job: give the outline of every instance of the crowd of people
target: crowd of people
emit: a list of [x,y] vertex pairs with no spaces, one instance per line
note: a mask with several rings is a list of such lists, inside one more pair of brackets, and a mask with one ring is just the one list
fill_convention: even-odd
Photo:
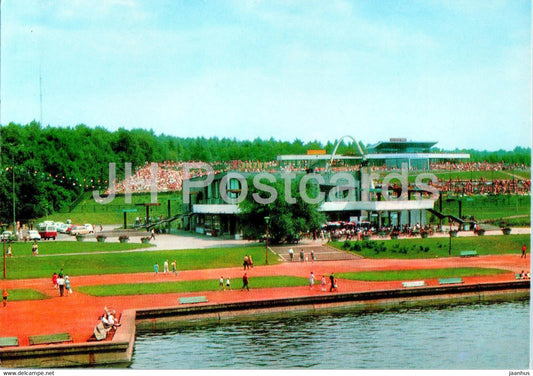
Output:
[[[176,277],[178,276],[177,267],[177,262],[178,261],[174,260],[169,264],[169,263],[168,259],[163,262],[163,273],[164,275],[171,274]],[[154,265],[154,272],[156,276],[158,276],[160,271],[159,268],[159,263],[156,262]]]
[[67,297],[71,295],[72,291],[71,284],[69,276],[64,273],[63,269],[60,269],[59,273],[54,272],[52,276],[52,283],[55,289],[59,291],[59,296],[61,297],[65,296]]
[[440,181],[435,185],[430,183],[429,185],[435,186],[440,192],[467,195],[482,195],[493,194],[504,195],[508,194],[513,195],[530,195],[531,181],[528,179],[504,179],[489,180],[482,178],[478,180],[472,180],[450,179],[444,181]]
[[[205,176],[209,173],[205,168],[206,163],[199,161],[168,161],[152,164],[147,162],[142,166],[138,166],[136,170],[126,179],[117,183],[114,188],[115,193],[133,192],[150,192],[155,185],[157,192],[178,191],[183,190],[183,182],[188,179]],[[466,180],[462,179],[440,179],[435,186],[441,192],[470,195],[475,194],[529,194],[531,180],[510,175],[508,179],[487,180],[483,178]],[[271,172],[301,172],[312,171],[316,173],[325,172],[325,167],[311,167],[306,161],[300,162],[288,162],[268,161],[270,162],[233,160],[229,162],[213,162],[208,164],[216,174],[231,171],[248,173]],[[485,171],[526,170],[527,166],[516,164],[477,162],[443,163],[430,163],[431,171]],[[329,170],[333,172],[355,172],[360,170],[361,166],[342,163],[334,163]],[[370,166],[371,172],[390,171],[395,171],[399,169],[389,166]],[[151,176],[154,171],[156,176]],[[110,193],[109,189],[106,193]]]
[[451,162],[436,162],[430,163],[430,169],[438,171],[494,171],[517,170],[529,170],[529,167],[522,164],[515,163],[513,164],[502,162],[497,163],[481,162]]
[[339,222],[326,226],[320,233],[319,238],[329,240],[357,240],[359,241],[371,238],[373,236],[383,237],[390,236],[395,236],[414,237],[419,236],[424,233],[429,236],[442,230],[441,228],[428,225],[421,226],[419,222],[411,226],[407,225],[397,226],[384,226],[378,227],[371,225],[363,225],[351,222]]

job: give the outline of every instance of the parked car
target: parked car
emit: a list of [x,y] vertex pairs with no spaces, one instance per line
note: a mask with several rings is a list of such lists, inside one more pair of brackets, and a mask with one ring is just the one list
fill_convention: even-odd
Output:
[[85,228],[90,232],[88,233],[94,233],[94,229],[92,225],[90,224],[84,224]]
[[38,231],[34,230],[30,230],[28,233],[28,238],[30,241],[35,240],[41,240],[41,237]]
[[69,225],[64,223],[62,223],[57,227],[57,231],[60,233],[67,233],[68,228],[72,226]]
[[54,239],[55,240],[57,236],[57,230],[55,226],[49,225],[44,225],[44,227],[41,223],[38,227],[38,231],[41,238],[46,240],[50,239]]
[[1,236],[1,239],[4,240],[9,240],[13,237],[13,233],[10,231],[4,231]]
[[74,225],[70,231],[71,236],[72,235],[81,235],[88,234],[89,232],[89,230],[84,226],[78,225]]

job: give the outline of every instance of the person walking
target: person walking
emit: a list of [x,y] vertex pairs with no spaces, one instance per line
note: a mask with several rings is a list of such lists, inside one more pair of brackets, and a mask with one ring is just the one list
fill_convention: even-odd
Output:
[[155,237],[155,231],[152,227],[151,231],[151,235],[150,239],[152,240],[156,240]]
[[65,276],[65,285],[66,295],[68,298],[72,292],[70,280],[68,276]]
[[219,281],[219,286],[220,290],[221,290],[225,291],[224,284],[224,280],[223,276],[220,276]]
[[311,261],[314,262],[316,260],[314,250],[311,250]]
[[155,263],[154,266],[154,271],[156,276],[157,276],[159,271],[159,267],[158,263]]
[[522,253],[521,258],[526,258],[526,253],[527,249],[526,245],[523,245],[522,248]]
[[57,282],[58,284],[60,297],[62,297],[64,296],[65,280],[61,273],[60,272]]
[[3,307],[6,307],[7,306],[8,292],[5,288],[3,291],[2,298],[3,296]]
[[336,291],[337,291],[337,287],[334,275],[334,273],[331,273],[330,278],[329,276],[331,285],[329,291],[331,292],[335,290]]
[[291,247],[288,252],[289,252],[290,260],[292,262],[294,258],[294,255],[293,250]]
[[164,274],[167,274],[169,271],[169,267],[168,260],[165,260],[164,265]]
[[57,280],[58,278],[57,273],[54,272],[52,278],[52,282],[55,289],[58,289],[58,285]]
[[244,273],[243,278],[242,276],[243,285],[241,289],[241,292],[245,287],[248,291],[250,290],[249,287],[249,282],[247,274],[248,273]]
[[323,275],[321,279],[321,283],[322,291],[325,292],[326,290],[326,288],[327,284],[325,275]]
[[230,279],[228,276],[226,279],[226,287],[228,290],[232,290],[231,288]]
[[249,267],[249,260],[248,255],[245,255],[243,259],[243,270],[245,270],[246,271]]
[[177,277],[177,264],[175,259],[171,264],[172,270],[173,275]]
[[38,254],[38,245],[35,241],[34,244],[32,246],[32,255],[37,256]]
[[315,278],[313,272],[311,271],[309,278],[309,285],[310,289],[312,289],[314,284],[314,280]]
[[300,251],[300,261],[303,262],[305,257],[305,254],[302,248]]

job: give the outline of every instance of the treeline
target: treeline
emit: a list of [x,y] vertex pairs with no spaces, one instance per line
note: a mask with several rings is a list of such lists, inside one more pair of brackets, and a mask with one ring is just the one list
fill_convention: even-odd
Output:
[[471,149],[456,149],[451,151],[438,149],[432,149],[432,151],[462,153],[469,153],[470,157],[469,162],[479,162],[498,163],[503,162],[507,164],[522,164],[526,166],[531,166],[531,148],[516,147],[512,150],[482,151]]
[[[82,124],[74,127],[42,127],[39,123],[33,122],[27,125],[11,124],[0,127],[1,139],[0,193],[0,220],[5,223],[13,221],[13,183],[15,195],[15,212],[17,220],[26,221],[52,212],[65,210],[82,192],[108,188],[109,163],[116,163],[118,179],[124,176],[124,162],[131,162],[134,169],[146,162],[179,161],[202,161],[209,162],[239,160],[270,161],[283,154],[304,154],[310,149],[324,149],[330,154],[334,149],[335,139],[324,143],[318,141],[306,142],[297,139],[293,141],[263,140],[242,141],[226,138],[183,138],[161,134],[157,135],[151,130],[136,129],[111,131],[100,127],[92,128]],[[472,156],[472,160],[505,161],[530,165],[530,149],[516,148],[512,151],[487,152],[468,151]],[[342,144],[338,150],[338,154],[353,154],[357,152],[354,144]]]

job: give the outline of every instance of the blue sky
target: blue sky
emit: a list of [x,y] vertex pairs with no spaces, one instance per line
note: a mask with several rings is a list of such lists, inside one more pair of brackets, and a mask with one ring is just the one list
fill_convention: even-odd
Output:
[[494,1],[458,0],[380,1],[308,0],[222,0],[218,1],[108,0],[2,0],[1,123],[40,121],[39,81],[42,77],[42,123],[54,126],[73,126],[80,123],[112,129],[144,128],[181,137],[227,137],[241,139],[317,140],[327,142],[348,134],[368,144],[393,137],[436,141],[441,148],[510,149],[531,144],[531,2],[527,0]]

